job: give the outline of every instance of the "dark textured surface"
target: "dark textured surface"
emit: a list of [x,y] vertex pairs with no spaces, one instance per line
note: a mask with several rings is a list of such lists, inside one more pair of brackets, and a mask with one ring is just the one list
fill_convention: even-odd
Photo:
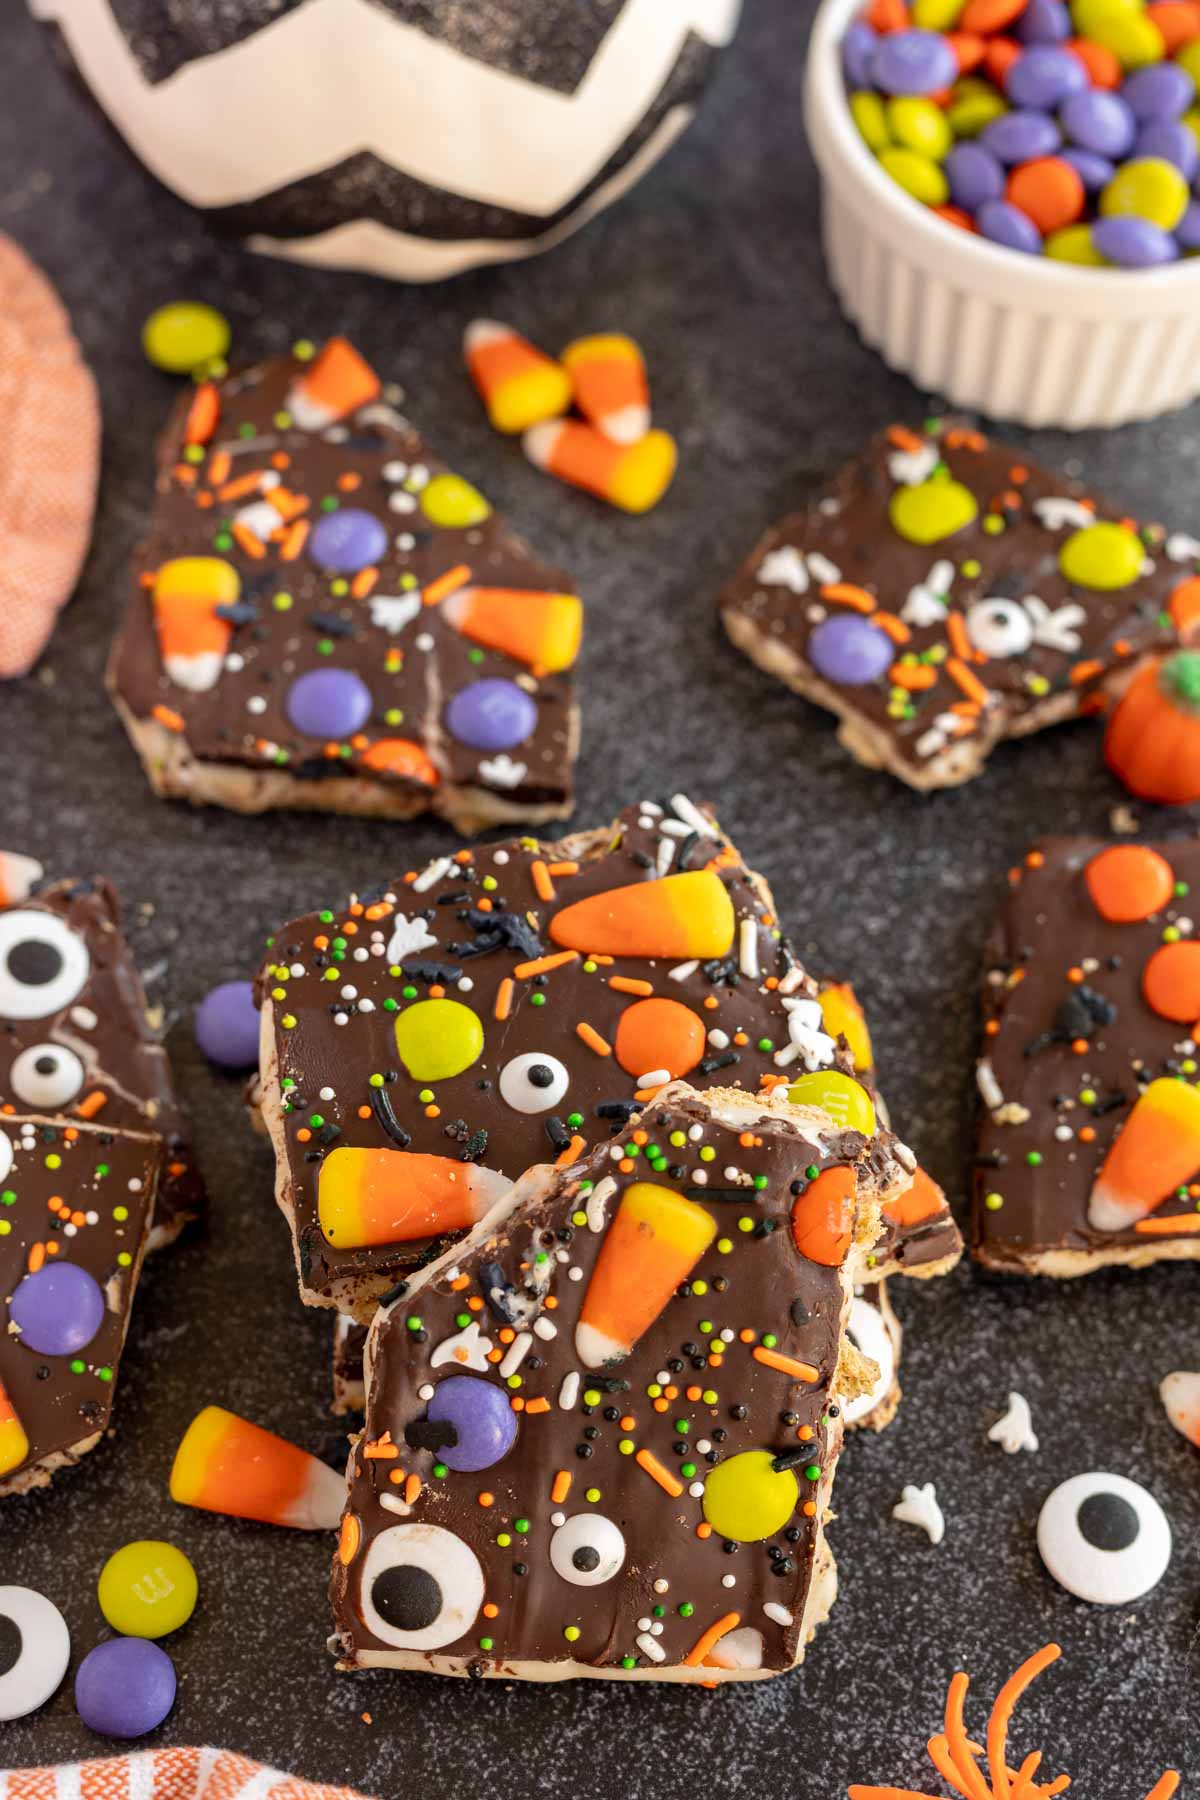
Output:
[[[801,943],[853,974],[869,1004],[895,1115],[936,1174],[959,1194],[968,1142],[977,960],[1003,872],[1035,831],[1103,831],[1119,792],[1101,770],[1096,730],[1081,724],[1003,749],[977,784],[926,799],[846,761],[826,720],[735,656],[714,627],[715,593],[762,528],[878,424],[922,415],[923,399],[866,353],[842,321],[821,273],[814,172],[798,137],[803,6],[755,0],[696,129],[615,211],[542,261],[430,291],[288,268],[219,244],[129,165],[54,72],[34,29],[9,7],[0,36],[0,224],[39,258],[63,292],[104,391],[106,466],[99,529],[87,577],[38,673],[0,693],[4,841],[65,872],[107,868],[123,889],[133,938],[163,1006],[214,1201],[211,1227],[150,1268],[136,1307],[113,1440],[46,1494],[5,1503],[0,1580],[38,1584],[63,1607],[80,1654],[98,1637],[94,1579],[106,1555],[129,1537],[169,1534],[197,1563],[202,1599],[192,1624],[170,1641],[181,1693],[162,1740],[217,1742],[386,1794],[690,1796],[705,1788],[770,1800],[836,1800],[850,1779],[925,1783],[924,1738],[936,1725],[950,1672],[965,1665],[988,1697],[1021,1656],[1055,1635],[1068,1653],[1022,1710],[1016,1737],[1101,1800],[1138,1800],[1167,1761],[1188,1767],[1196,1734],[1191,1642],[1199,1583],[1200,1465],[1160,1412],[1154,1386],[1166,1370],[1200,1364],[1194,1266],[1097,1277],[1064,1289],[961,1271],[947,1282],[895,1291],[909,1333],[900,1419],[883,1438],[851,1442],[840,1470],[834,1542],[843,1595],[805,1670],[757,1688],[706,1694],[610,1684],[481,1690],[419,1676],[337,1677],[324,1655],[326,1543],[178,1511],[165,1494],[170,1453],[196,1407],[219,1400],[316,1448],[336,1438],[326,1417],[330,1322],[298,1307],[266,1149],[242,1123],[237,1082],[210,1074],[192,1044],[187,1014],[211,983],[250,970],[268,925],[453,843],[445,832],[316,818],[243,819],[154,802],[99,685],[151,476],[150,441],[174,389],[141,360],[137,327],[150,306],[182,294],[222,305],[247,356],[341,328],[405,388],[422,429],[550,557],[576,570],[591,608],[583,671],[586,713],[578,821],[598,822],[626,798],[680,786],[717,802],[749,857],[770,874]],[[590,327],[626,327],[646,346],[659,418],[681,436],[681,473],[671,496],[645,521],[624,520],[542,479],[488,429],[458,362],[462,324],[480,312],[509,319],[551,347]],[[1057,1479],[1098,1465],[1146,1480],[1176,1526],[1176,1556],[1159,1590],[1134,1607],[1102,1612],[1067,1598],[1041,1570],[1032,1534],[1040,1501]],[[1087,477],[1139,510],[1197,528],[1200,409],[1151,427],[1072,441],[1041,433],[1038,453],[1078,459]],[[104,1750],[76,1721],[68,1687],[36,1718],[0,1729],[4,1765]],[[1043,1449],[1011,1460],[983,1438],[1011,1386],[1029,1397]],[[947,1512],[941,1548],[888,1516],[902,1484],[932,1479]]]

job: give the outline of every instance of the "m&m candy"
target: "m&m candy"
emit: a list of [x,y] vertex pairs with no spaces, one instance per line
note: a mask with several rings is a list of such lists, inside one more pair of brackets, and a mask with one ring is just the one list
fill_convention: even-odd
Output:
[[167,1541],[141,1540],[126,1544],[107,1559],[98,1581],[98,1598],[102,1613],[114,1630],[130,1638],[157,1639],[181,1627],[193,1615],[198,1595],[198,1581],[193,1566],[185,1554]]

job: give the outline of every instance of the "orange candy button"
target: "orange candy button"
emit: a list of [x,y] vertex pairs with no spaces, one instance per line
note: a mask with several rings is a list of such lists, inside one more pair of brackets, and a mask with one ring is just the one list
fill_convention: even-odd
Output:
[[1152,0],[1145,13],[1146,19],[1156,25],[1163,37],[1167,57],[1174,57],[1179,49],[1200,35],[1200,5],[1193,0]]
[[1152,954],[1143,971],[1142,986],[1144,996],[1151,1009],[1160,1016],[1173,1021],[1191,1023],[1200,1020],[1200,942],[1186,940],[1163,945]]
[[1085,209],[1085,191],[1081,177],[1071,165],[1057,157],[1043,157],[1021,164],[1010,173],[1006,193],[1008,201],[1029,217],[1044,235],[1060,230],[1080,219]]
[[1169,601],[1170,616],[1178,632],[1185,638],[1190,637],[1200,620],[1200,575],[1183,580],[1174,590]]
[[1115,90],[1121,86],[1124,76],[1122,65],[1113,51],[1091,39],[1071,39],[1065,46],[1082,62],[1093,86],[1107,90]]
[[839,1266],[849,1250],[853,1237],[856,1208],[856,1179],[852,1167],[834,1166],[821,1172],[794,1201],[791,1219],[793,1241],[798,1252],[809,1260],[827,1267]]
[[1025,11],[1028,0],[969,0],[956,22],[958,30],[987,36],[1004,31]]
[[421,745],[411,739],[389,738],[374,741],[362,754],[361,761],[364,766],[377,772],[405,778],[430,787],[437,786],[440,779],[439,772]]
[[616,1057],[623,1070],[637,1078],[653,1072],[665,1071],[673,1079],[687,1074],[701,1059],[705,1046],[705,1029],[697,1014],[681,1002],[664,998],[649,998],[634,1003],[625,1010],[617,1024],[614,1045]]
[[1170,865],[1162,855],[1146,846],[1128,844],[1112,846],[1092,858],[1085,871],[1085,881],[1090,898],[1102,917],[1116,924],[1142,921],[1163,909],[1174,894],[1174,876]]

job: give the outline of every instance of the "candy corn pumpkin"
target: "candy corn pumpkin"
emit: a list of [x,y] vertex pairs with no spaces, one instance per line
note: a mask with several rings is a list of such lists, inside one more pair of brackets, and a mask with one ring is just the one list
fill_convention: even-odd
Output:
[[1187,804],[1200,798],[1200,651],[1181,650],[1146,665],[1137,675],[1113,711],[1105,739],[1105,760],[1131,793],[1143,799],[1171,804]]

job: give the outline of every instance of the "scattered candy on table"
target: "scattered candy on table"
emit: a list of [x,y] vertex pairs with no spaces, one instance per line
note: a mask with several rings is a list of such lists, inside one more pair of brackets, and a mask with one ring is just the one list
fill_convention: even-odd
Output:
[[178,1446],[170,1476],[170,1496],[179,1504],[242,1518],[301,1529],[336,1529],[345,1497],[343,1479],[325,1463],[274,1434],[222,1408],[209,1405],[195,1417]]
[[257,1066],[259,1042],[259,1012],[254,1002],[252,985],[249,981],[234,980],[219,984],[209,991],[196,1009],[194,1017],[194,1029],[198,1046],[209,1060],[223,1067],[238,1070]]
[[191,1616],[197,1603],[198,1585],[195,1569],[186,1555],[172,1544],[158,1540],[140,1540],[126,1544],[108,1559],[99,1577],[98,1596],[102,1614],[113,1629],[131,1638],[157,1639],[181,1627]]
[[1189,0],[1046,0],[1016,0],[998,7],[983,0],[874,0],[843,34],[842,59],[852,117],[864,141],[894,182],[948,223],[1015,250],[1085,267],[1150,268],[1200,251],[1200,12]]
[[1200,1372],[1177,1371],[1167,1375],[1160,1385],[1160,1396],[1170,1422],[1192,1444],[1200,1446]]
[[56,1606],[41,1593],[25,1586],[0,1586],[0,1722],[22,1718],[43,1705],[56,1691],[66,1673],[70,1657],[70,1638],[66,1622]]
[[147,318],[143,327],[142,342],[147,359],[157,368],[166,372],[180,374],[212,370],[213,365],[220,365],[230,345],[231,337],[229,323],[220,312],[205,303],[178,301],[161,306]]
[[141,1637],[117,1637],[97,1645],[80,1663],[75,1680],[75,1706],[83,1723],[98,1734],[119,1739],[133,1739],[154,1730],[169,1714],[175,1702],[177,1684],[174,1666],[169,1656],[158,1645]]
[[1119,1475],[1095,1472],[1075,1476],[1056,1487],[1043,1504],[1037,1526],[1038,1549],[1048,1571],[1060,1585],[1079,1598],[1100,1605],[1128,1605],[1146,1595],[1165,1574],[1172,1552],[1171,1528],[1159,1504],[1140,1484]]

